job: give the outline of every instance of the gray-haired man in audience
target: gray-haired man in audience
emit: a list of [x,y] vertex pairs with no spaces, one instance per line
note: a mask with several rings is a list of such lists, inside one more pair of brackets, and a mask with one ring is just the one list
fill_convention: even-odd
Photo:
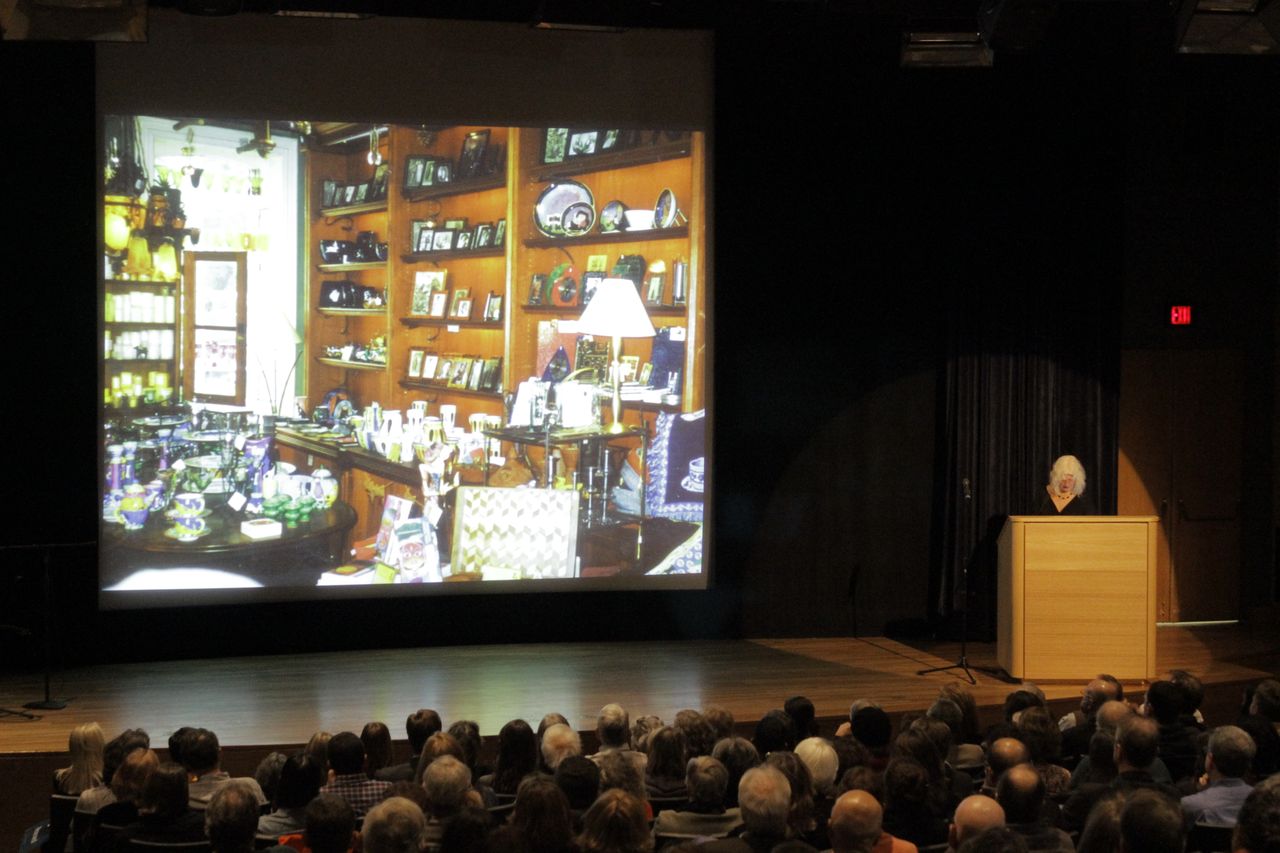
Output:
[[1220,726],[1210,734],[1204,762],[1205,773],[1199,780],[1200,791],[1182,798],[1181,803],[1182,809],[1190,822],[1229,826],[1236,824],[1240,809],[1252,788],[1243,778],[1250,770],[1256,749],[1253,739],[1242,729],[1235,726]]
[[723,763],[709,756],[700,756],[689,760],[686,769],[686,783],[689,799],[688,808],[681,810],[664,810],[657,815],[654,829],[655,835],[702,837],[725,837],[742,824],[740,808],[724,808],[724,800],[730,776]]

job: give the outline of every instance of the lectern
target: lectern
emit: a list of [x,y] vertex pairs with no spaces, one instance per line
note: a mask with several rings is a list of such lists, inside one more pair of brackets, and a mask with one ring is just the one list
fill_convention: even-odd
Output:
[[1103,672],[1121,679],[1150,679],[1156,677],[1156,549],[1158,516],[1010,516],[998,538],[997,653],[999,664],[1012,676],[1022,679],[1086,681]]

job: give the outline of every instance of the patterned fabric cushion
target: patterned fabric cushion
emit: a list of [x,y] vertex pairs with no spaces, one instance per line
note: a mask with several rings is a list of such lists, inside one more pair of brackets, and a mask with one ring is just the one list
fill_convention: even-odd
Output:
[[686,414],[661,413],[657,419],[654,437],[649,448],[646,512],[650,515],[700,523],[703,519],[705,479],[705,409]]

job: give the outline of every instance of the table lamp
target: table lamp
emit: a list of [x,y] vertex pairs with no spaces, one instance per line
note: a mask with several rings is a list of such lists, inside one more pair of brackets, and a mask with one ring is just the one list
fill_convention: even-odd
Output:
[[621,338],[626,337],[654,337],[655,331],[635,286],[629,279],[607,278],[600,282],[594,295],[579,319],[578,328],[579,333],[611,337],[612,341],[612,423],[607,431],[621,434],[625,429],[621,422],[620,371]]

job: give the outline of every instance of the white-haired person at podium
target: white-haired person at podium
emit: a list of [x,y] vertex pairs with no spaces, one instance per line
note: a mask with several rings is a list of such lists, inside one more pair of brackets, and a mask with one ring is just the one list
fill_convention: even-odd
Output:
[[1063,455],[1054,462],[1049,475],[1049,482],[1037,502],[1033,515],[1097,515],[1098,511],[1089,498],[1085,496],[1086,480],[1085,470],[1077,458],[1071,455]]

